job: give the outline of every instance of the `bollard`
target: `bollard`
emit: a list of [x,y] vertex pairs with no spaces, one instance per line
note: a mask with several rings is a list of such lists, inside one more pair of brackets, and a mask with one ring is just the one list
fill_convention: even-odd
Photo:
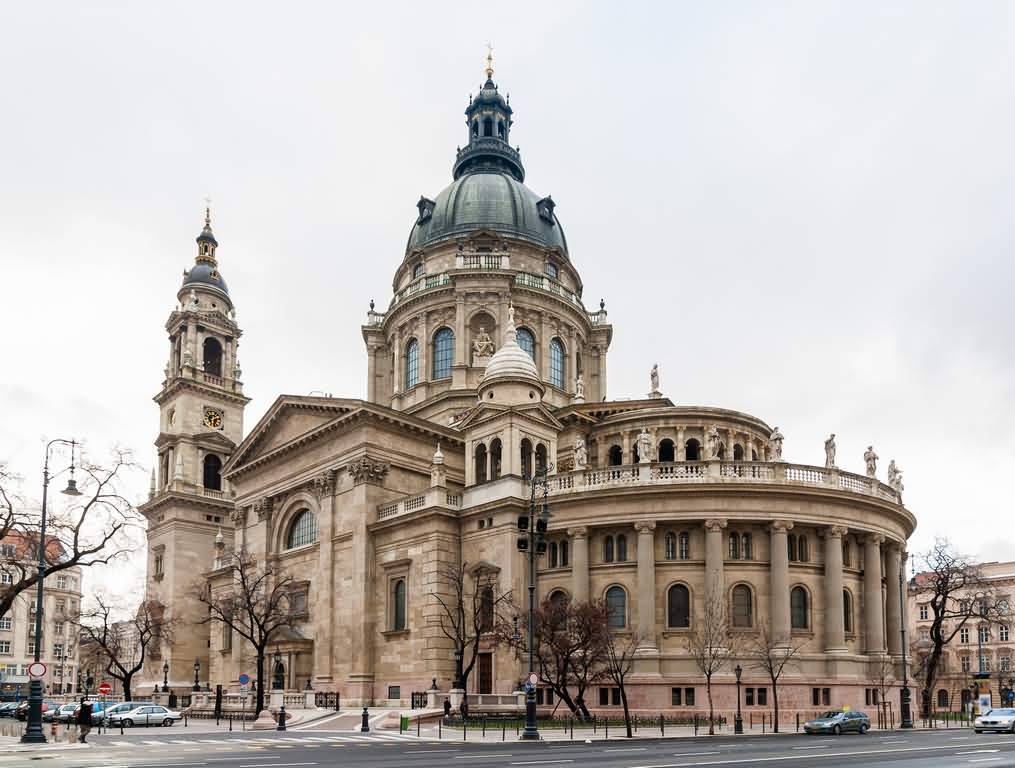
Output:
[[693,716],[693,731],[695,736],[699,735],[698,734],[698,716],[696,712]]
[[754,726],[753,723],[753,712],[751,712],[750,715],[750,728],[752,731]]
[[598,719],[596,715],[593,715],[593,727],[594,735],[596,734],[597,726],[597,721]]
[[467,741],[467,722],[465,718],[463,716],[462,720],[463,736],[463,742]]
[[486,730],[486,724],[487,722],[486,715],[484,715],[482,721],[482,735],[485,740]]
[[419,739],[420,735],[421,721],[421,717],[417,717],[417,736]]
[[796,732],[800,732],[800,718],[799,711],[796,715]]
[[763,712],[762,715],[762,733],[764,734],[766,731],[766,716]]
[[124,730],[123,721],[121,717],[120,724],[120,735],[123,736],[124,734]]
[[438,739],[441,740],[442,738],[442,719],[438,719]]
[[506,721],[502,719],[502,742],[504,742],[506,738]]
[[184,726],[185,728],[188,727],[188,716],[186,713],[184,716]]
[[571,718],[570,719],[570,737],[573,742],[574,736],[574,721],[573,717]]
[[278,723],[276,729],[278,731],[286,731],[286,717],[284,703],[280,707],[278,715]]
[[608,715],[605,720],[605,733],[604,737],[607,741],[609,737],[608,735],[609,719]]
[[661,737],[665,737],[664,726],[664,715],[660,713],[659,720],[659,721]]
[[231,714],[230,713],[229,722],[229,731],[232,732],[233,728],[233,719]]
[[369,732],[368,709],[367,707],[363,707],[361,722],[361,732]]

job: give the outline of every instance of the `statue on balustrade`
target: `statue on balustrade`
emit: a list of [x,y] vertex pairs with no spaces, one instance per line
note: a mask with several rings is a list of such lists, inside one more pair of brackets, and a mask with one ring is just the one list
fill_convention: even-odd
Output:
[[875,477],[876,475],[877,462],[879,458],[877,454],[874,451],[872,446],[868,446],[868,447],[864,454],[864,458],[866,469],[866,473],[868,477]]
[[894,459],[892,459],[889,464],[887,472],[887,481],[889,486],[900,493],[905,489],[902,482],[902,471],[898,469]]
[[829,437],[824,444],[826,458],[825,465],[826,468],[835,468],[836,445],[834,432]]
[[662,396],[659,388],[659,375],[658,364],[654,363],[650,373],[651,391],[650,389],[649,398],[658,398]]
[[490,356],[495,352],[495,347],[490,335],[486,332],[485,327],[481,326],[473,342],[473,348],[474,354],[478,357],[485,357]]
[[638,460],[639,463],[649,463],[652,459],[652,440],[647,430],[643,427],[637,438]]
[[709,458],[712,460],[716,460],[721,458],[720,454],[722,449],[722,443],[717,426],[713,425],[707,434],[709,449]]
[[776,425],[769,437],[770,461],[783,461],[783,446],[784,436]]
[[578,435],[574,450],[574,470],[584,470],[587,465],[588,457],[586,443],[584,437]]

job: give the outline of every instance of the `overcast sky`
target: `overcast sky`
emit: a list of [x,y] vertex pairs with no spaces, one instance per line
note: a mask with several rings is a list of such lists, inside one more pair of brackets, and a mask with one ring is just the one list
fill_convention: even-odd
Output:
[[[514,131],[533,191],[553,195],[590,308],[604,297],[616,332],[609,359],[611,397],[643,395],[652,362],[660,363],[662,389],[675,403],[716,405],[746,411],[782,428],[790,461],[821,464],[826,434],[838,433],[839,466],[861,473],[867,444],[905,470],[906,503],[920,521],[910,549],[921,550],[938,534],[985,558],[1014,559],[1015,534],[1007,533],[1015,435],[1013,412],[1013,207],[1015,203],[1014,7],[1006,2],[906,3],[575,3],[7,3],[0,6],[0,80],[5,101],[0,131],[0,279],[3,289],[0,452],[37,496],[46,437],[85,438],[94,457],[114,443],[129,447],[150,468],[158,423],[155,403],[167,354],[164,326],[184,270],[192,264],[206,195],[211,197],[221,268],[237,307],[249,429],[280,392],[363,397],[367,372],[360,330],[370,298],[386,307],[421,193],[433,198],[449,182],[455,148],[465,140],[463,108],[480,86],[487,40],[495,46],[495,78],[516,109]],[[146,496],[147,475],[134,478],[137,498]],[[123,586],[124,572],[102,578]]]

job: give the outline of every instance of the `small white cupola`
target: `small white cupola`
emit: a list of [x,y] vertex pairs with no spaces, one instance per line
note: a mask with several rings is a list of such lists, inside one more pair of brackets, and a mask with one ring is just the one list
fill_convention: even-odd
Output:
[[540,380],[537,368],[531,356],[518,345],[513,306],[509,304],[507,322],[505,327],[503,344],[494,354],[487,365],[478,389],[479,400],[484,403],[510,406],[540,402],[546,389]]

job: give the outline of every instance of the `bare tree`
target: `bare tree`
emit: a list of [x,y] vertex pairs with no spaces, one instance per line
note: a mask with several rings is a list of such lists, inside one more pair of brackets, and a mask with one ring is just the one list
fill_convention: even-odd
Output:
[[603,660],[604,676],[611,680],[619,689],[623,707],[627,737],[632,738],[632,731],[629,704],[626,692],[626,679],[633,667],[637,649],[641,643],[642,637],[635,632],[624,637],[608,631],[603,642]]
[[[533,626],[535,671],[540,678],[579,720],[591,719],[584,697],[587,688],[602,675],[603,647],[608,631],[608,614],[605,606],[598,602],[581,602],[546,599],[535,612],[535,622]],[[520,634],[515,634],[513,627],[502,624],[498,631],[499,639],[525,653],[525,626]]]
[[164,606],[156,601],[143,601],[129,620],[115,621],[111,604],[100,596],[95,596],[95,607],[82,613],[78,621],[82,640],[93,645],[96,657],[108,675],[121,682],[125,702],[132,700],[132,683],[134,675],[142,670],[148,650],[155,644],[169,640],[169,629]]
[[464,561],[460,564],[447,564],[439,570],[438,579],[450,589],[445,595],[435,591],[431,593],[441,606],[440,625],[441,631],[453,644],[455,652],[462,661],[460,677],[457,683],[462,689],[467,690],[467,682],[477,661],[483,636],[493,634],[498,624],[502,623],[501,608],[511,603],[511,592],[498,593],[496,573],[487,569],[475,569],[470,582],[468,564]]
[[686,643],[689,654],[705,679],[709,711],[709,735],[714,735],[714,708],[712,690],[712,679],[729,661],[735,653],[736,636],[731,633],[725,604],[721,597],[710,599],[706,598],[702,618],[695,623],[695,629],[687,636]]
[[971,559],[957,552],[946,539],[937,539],[930,550],[917,557],[917,573],[910,583],[910,593],[915,596],[918,605],[926,605],[931,623],[929,630],[930,643],[919,678],[921,689],[921,712],[927,715],[945,647],[974,618],[988,624],[1000,620],[1000,613],[993,587]]
[[[50,502],[47,511],[47,527],[44,551],[43,579],[70,568],[103,564],[134,550],[128,534],[133,530],[141,530],[141,519],[134,506],[121,492],[120,488],[129,472],[138,469],[128,451],[114,451],[109,467],[83,461],[76,469],[79,478],[80,502],[63,509]],[[36,586],[39,576],[40,512],[32,509],[18,491],[19,480],[0,464],[0,544],[0,570],[6,583],[0,588],[0,616],[7,615],[18,596]]]
[[223,566],[229,573],[229,585],[214,589],[209,582],[198,588],[197,599],[208,608],[207,616],[200,623],[218,622],[247,640],[254,648],[256,659],[257,688],[256,693],[256,712],[260,714],[264,706],[266,648],[279,630],[293,624],[291,598],[293,583],[292,577],[278,575],[268,566],[260,566],[255,558],[245,553],[235,553],[224,558]]
[[794,644],[777,639],[766,621],[759,622],[758,633],[747,644],[745,651],[752,668],[764,672],[771,682],[774,708],[773,732],[779,732],[779,710],[778,687],[779,680],[788,667],[794,666],[804,643]]

